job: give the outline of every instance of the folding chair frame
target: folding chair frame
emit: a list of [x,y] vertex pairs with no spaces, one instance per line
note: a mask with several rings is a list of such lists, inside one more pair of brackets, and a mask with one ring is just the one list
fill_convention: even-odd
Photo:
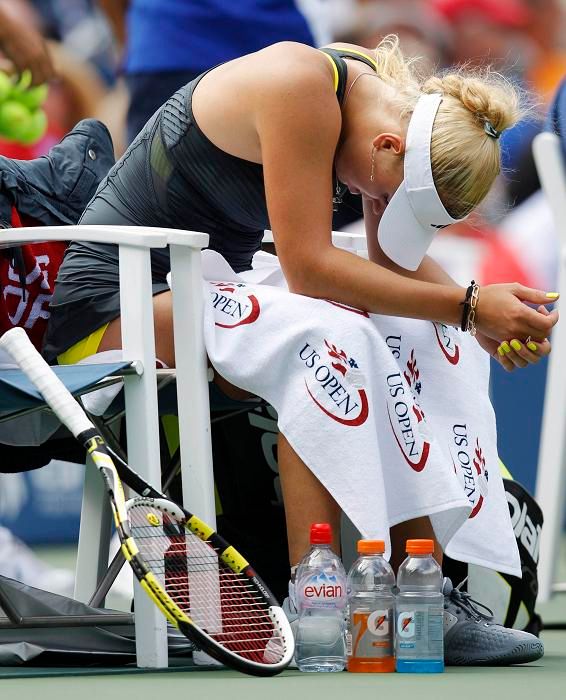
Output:
[[[541,537],[539,568],[539,600],[547,602],[553,591],[566,590],[565,584],[554,584],[566,504],[566,365],[563,357],[566,350],[566,319],[562,318],[552,333],[553,351],[549,358],[539,454],[535,497],[543,512],[545,522]],[[552,211],[559,240],[558,290],[562,299],[566,299],[566,170],[559,137],[551,133],[541,133],[535,137],[533,148],[535,161],[542,187]]]
[[[189,402],[182,402],[180,427],[183,491],[187,496],[186,507],[198,512],[214,526],[215,521],[207,378],[202,318],[203,306],[200,250],[208,244],[208,236],[204,233],[139,227],[95,226],[67,226],[12,229],[4,232],[1,245],[7,247],[42,241],[64,241],[73,240],[119,245],[122,346],[124,358],[136,362],[137,373],[124,378],[129,459],[144,478],[159,487],[161,482],[151,273],[150,250],[170,245],[173,284],[178,300],[172,305],[175,337],[182,350],[175,355],[178,391],[195,398]],[[87,463],[81,519],[75,598],[85,603],[91,598],[107,566],[111,517],[100,475]],[[166,619],[136,583],[134,594],[135,599],[136,649],[138,666],[160,668],[168,666]]]

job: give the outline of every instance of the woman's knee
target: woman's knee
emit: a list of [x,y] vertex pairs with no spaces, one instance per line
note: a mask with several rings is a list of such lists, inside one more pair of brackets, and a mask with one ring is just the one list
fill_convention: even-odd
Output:
[[[171,292],[164,292],[153,297],[153,310],[156,357],[169,367],[175,367],[175,362],[172,311],[172,301]],[[99,352],[122,348],[121,330],[121,319],[117,318],[109,324],[98,348]]]

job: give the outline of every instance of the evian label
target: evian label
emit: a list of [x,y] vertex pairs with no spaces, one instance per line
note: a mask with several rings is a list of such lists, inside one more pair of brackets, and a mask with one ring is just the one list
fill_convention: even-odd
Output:
[[306,608],[323,608],[344,609],[347,601],[346,590],[346,581],[344,576],[337,572],[327,573],[323,571],[315,573],[310,572],[302,576],[298,582],[296,588],[297,603],[300,611]]
[[458,331],[453,327],[439,323],[433,323],[435,333],[437,342],[445,358],[450,364],[454,365],[458,364],[460,357],[460,348],[458,344]]
[[345,351],[325,339],[323,345],[306,342],[298,349],[298,359],[303,363],[305,370],[304,379],[305,389],[309,397],[324,414],[333,420],[345,426],[357,427],[366,422],[369,414],[369,407],[364,376],[354,358],[347,355]]
[[412,350],[404,372],[399,372],[388,375],[386,379],[387,401],[387,408],[390,425],[395,439],[404,459],[413,470],[418,472],[423,471],[427,463],[430,451],[430,432],[426,423],[425,415],[416,398],[421,392],[421,381],[414,350]]
[[475,518],[481,510],[488,495],[488,484],[489,474],[486,464],[486,460],[478,437],[470,439],[467,424],[454,424],[453,429],[453,447],[451,451],[454,469],[462,484],[466,495],[472,507],[469,519]]
[[215,321],[215,326],[229,329],[254,323],[260,315],[260,307],[258,299],[250,293],[245,284],[237,283],[212,282],[211,285],[217,289],[211,290],[212,305],[214,309]]

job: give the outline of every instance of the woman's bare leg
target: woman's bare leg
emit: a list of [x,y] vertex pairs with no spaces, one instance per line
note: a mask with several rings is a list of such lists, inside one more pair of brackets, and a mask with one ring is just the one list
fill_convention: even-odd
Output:
[[311,524],[315,522],[327,522],[332,526],[334,551],[340,554],[340,519],[341,511],[337,503],[290,446],[284,435],[280,433],[278,440],[278,457],[279,471],[285,509],[290,565],[297,565],[310,547],[309,537]]
[[443,553],[437,541],[429,518],[426,516],[401,523],[391,528],[390,532],[392,549],[391,560],[391,565],[396,573],[399,566],[407,556],[405,552],[406,539],[432,539],[434,542],[434,556],[440,565],[442,565]]
[[[333,550],[340,553],[340,522],[341,510],[336,502],[290,446],[284,436],[280,433],[278,444],[278,458],[281,484],[285,506],[290,561],[292,566],[298,563],[309,548],[310,525],[314,522],[329,522],[333,528]],[[165,292],[153,297],[156,351],[157,357],[170,367],[175,367],[172,313],[172,292]],[[392,549],[391,561],[395,571],[405,557],[405,540],[413,538],[435,539],[435,558],[442,563],[442,552],[436,540],[428,516],[399,524],[391,529]],[[100,351],[121,348],[120,318],[110,322],[99,346]],[[228,396],[239,399],[249,397],[248,393],[232,385],[215,373],[215,381]]]
[[[173,330],[172,293],[167,291],[153,297],[154,327],[156,351],[156,357],[171,368],[175,367],[174,338]],[[103,336],[99,348],[99,352],[121,348],[121,328],[120,317],[111,322]],[[214,381],[225,394],[234,400],[243,400],[251,397],[249,393],[231,384],[215,372]]]

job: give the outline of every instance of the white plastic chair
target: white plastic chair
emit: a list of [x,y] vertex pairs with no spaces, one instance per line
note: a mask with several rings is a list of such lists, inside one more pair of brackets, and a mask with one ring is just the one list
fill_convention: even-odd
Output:
[[[150,255],[150,249],[170,246],[173,299],[177,395],[191,398],[178,401],[182,489],[184,506],[215,527],[215,511],[206,351],[204,345],[201,251],[208,243],[208,234],[173,229],[109,226],[66,226],[14,229],[3,232],[0,247],[43,241],[79,241],[115,244],[119,245],[121,322],[123,357],[135,363],[137,374],[124,377],[128,460],[145,479],[159,487],[161,482]],[[75,599],[88,603],[107,567],[111,522],[110,510],[102,481],[94,465],[87,462],[81,516],[76,575]],[[137,666],[162,668],[168,665],[165,619],[136,583],[135,592],[135,615]],[[366,246],[364,235],[333,232],[334,245],[362,254]],[[265,231],[264,242],[273,242],[272,231]]]
[[[176,345],[176,377],[179,394],[192,399],[179,402],[180,444],[182,467],[182,481],[185,506],[214,526],[215,520],[207,374],[202,321],[203,306],[200,250],[209,243],[205,233],[138,227],[94,226],[67,226],[13,229],[2,233],[2,247],[42,241],[80,241],[118,244],[120,264],[120,292],[123,357],[134,362],[138,373],[124,377],[128,460],[145,479],[159,487],[161,483],[150,250],[170,245],[173,286],[176,290],[173,305],[173,316]],[[87,464],[81,518],[76,575],[75,599],[88,602],[107,566],[111,517],[102,481],[93,464]],[[134,592],[137,666],[162,668],[168,665],[166,619],[136,583]]]
[[[566,351],[566,319],[562,317],[552,333],[553,351],[550,356],[547,375],[535,497],[543,512],[544,526],[541,537],[540,556],[538,569],[539,583],[539,599],[546,602],[554,591],[566,589],[566,584],[555,584],[556,564],[559,558],[560,544],[566,504],[566,365],[564,358]],[[562,299],[566,299],[566,170],[559,137],[551,133],[540,133],[534,140],[533,149],[535,161],[542,187],[552,211],[559,239],[558,289]]]

